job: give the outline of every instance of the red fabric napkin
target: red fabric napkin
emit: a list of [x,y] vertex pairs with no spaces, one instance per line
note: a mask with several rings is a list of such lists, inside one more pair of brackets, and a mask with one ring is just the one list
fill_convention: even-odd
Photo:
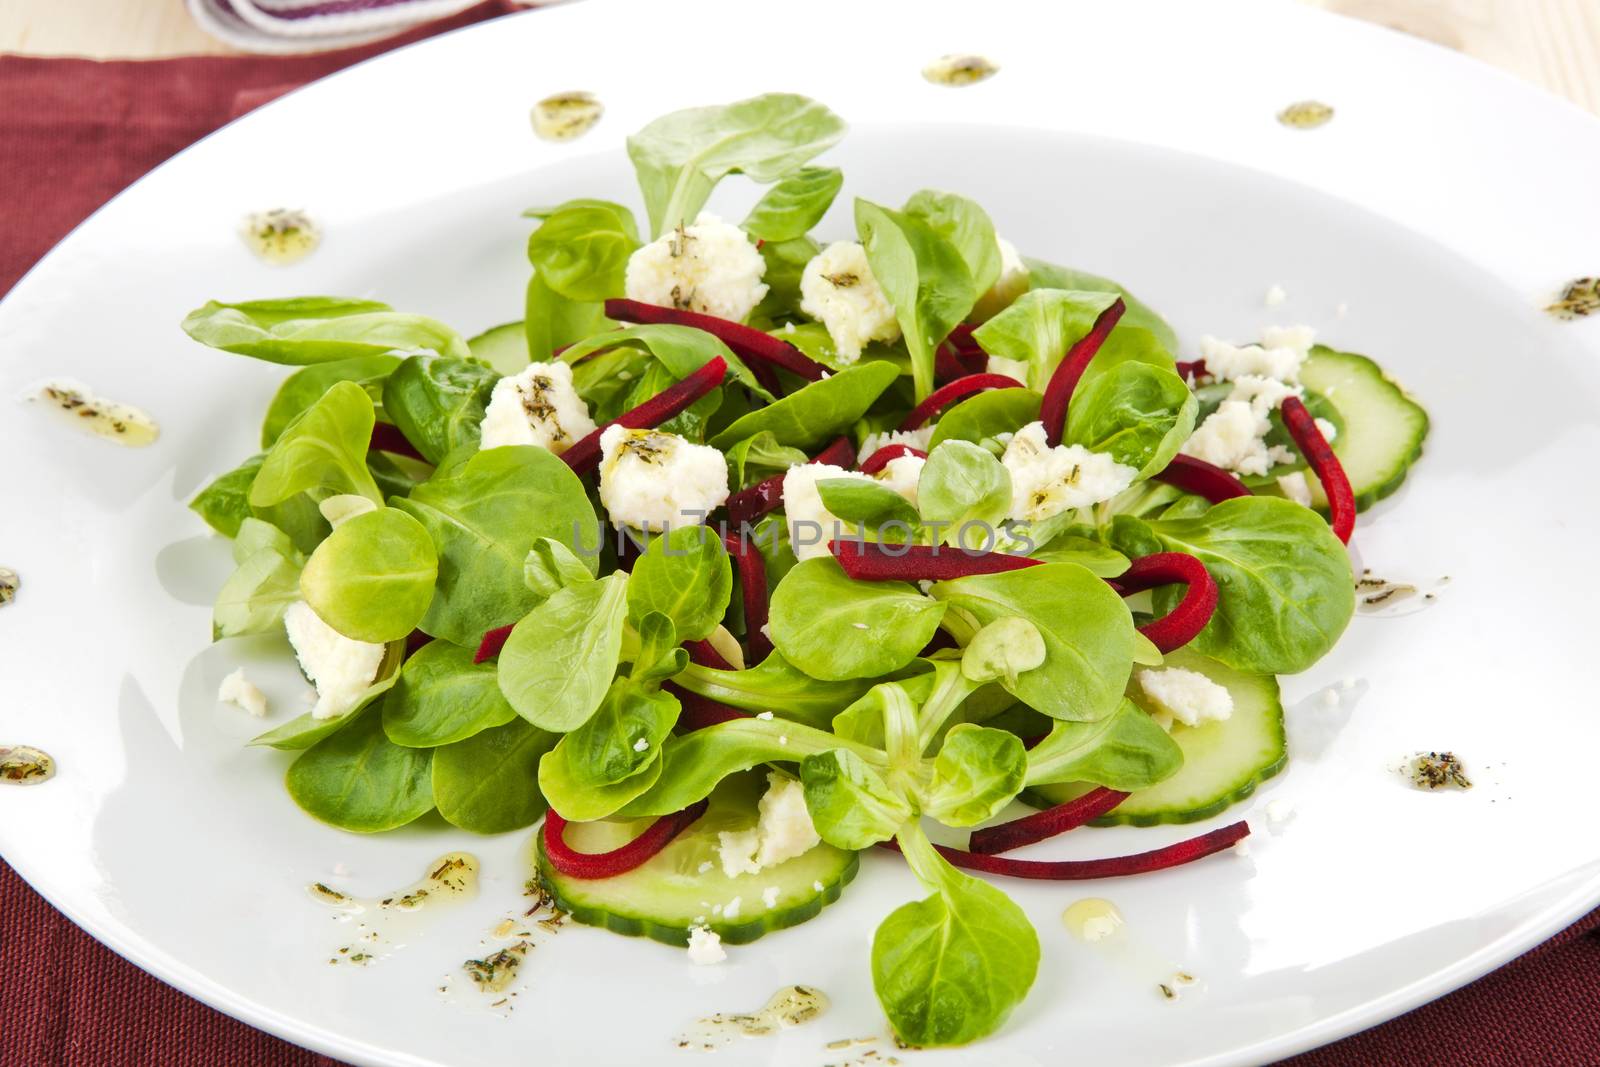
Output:
[[[0,170],[5,194],[0,199],[0,292],[8,291],[24,271],[96,207],[161,161],[236,116],[308,81],[399,44],[517,9],[511,0],[492,0],[455,17],[380,44],[340,52],[290,58],[212,57],[143,62],[102,62],[0,56]],[[23,1067],[261,1067],[337,1067],[335,1062],[251,1029],[158,982],[78,930],[0,862],[0,1065]],[[1369,1067],[1374,1064],[1441,1065],[1600,1064],[1600,911],[1545,945],[1469,987],[1383,1026],[1289,1061],[1295,1067]]]

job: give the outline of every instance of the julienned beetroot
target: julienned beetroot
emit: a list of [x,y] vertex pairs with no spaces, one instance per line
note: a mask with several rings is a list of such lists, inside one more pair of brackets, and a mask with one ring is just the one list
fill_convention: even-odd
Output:
[[1087,334],[1074,343],[1056,367],[1046,387],[1040,409],[1040,416],[1048,444],[1052,446],[1060,444],[1065,425],[1069,401],[1087,366],[1103,345],[1125,311],[1124,300],[1119,296],[1098,316]]
[[772,650],[772,644],[766,632],[769,602],[765,561],[758,548],[737,532],[730,531],[723,534],[724,544],[732,557],[738,570],[746,631],[747,666],[753,666],[765,659]]
[[552,867],[558,872],[569,877],[583,879],[599,879],[617,876],[637,868],[660,852],[680,833],[700,817],[707,809],[707,802],[703,800],[681,811],[658,819],[640,835],[623,846],[605,853],[584,853],[573,850],[563,841],[567,822],[552,807],[546,814],[542,834],[545,853]]
[[891,444],[880,447],[861,463],[858,469],[862,473],[871,475],[880,472],[894,459],[910,456],[927,459],[927,452],[904,444]]
[[1005,375],[978,373],[959,378],[935,390],[912,410],[897,428],[901,431],[917,430],[947,406],[977,393],[991,389],[1022,388],[1022,383]]
[[601,457],[600,437],[607,428],[618,425],[631,429],[646,429],[658,426],[680,413],[721,384],[727,370],[727,362],[718,355],[683,379],[636,407],[599,427],[559,455],[575,473],[581,476],[590,472],[597,466]]
[[1074,829],[1110,812],[1127,797],[1129,793],[1098,787],[1081,796],[1025,817],[973,832],[969,840],[969,851],[978,854],[997,854],[1035,843]]
[[[1120,877],[1154,872],[1186,864],[1231,847],[1251,834],[1247,822],[1239,821],[1214,831],[1162,848],[1126,856],[1086,860],[1060,861],[1030,861],[964,851],[943,846],[935,846],[940,854],[955,867],[987,873],[1029,879],[1060,881]],[[897,845],[892,841],[880,843],[885,847],[898,851]]]
[[687,640],[682,643],[684,648],[689,654],[692,661],[703,666],[724,670],[733,670],[733,666],[708,640]]
[[422,455],[397,426],[379,421],[374,423],[371,436],[370,449],[421,460],[425,458]]
[[667,680],[662,685],[662,689],[677,698],[680,704],[680,711],[676,726],[681,732],[689,732],[733,720],[750,717],[750,713],[693,692]]
[[[725,505],[730,522],[738,526],[753,522],[782,505],[782,485],[785,474],[779,473],[731,495]],[[811,459],[811,463],[833,465],[848,468],[855,463],[855,450],[847,437],[841,436]]]
[[1196,494],[1215,504],[1230,499],[1252,495],[1250,490],[1231,473],[1219,467],[1187,455],[1180,454],[1175,456],[1167,467],[1155,475],[1154,479],[1174,486],[1186,492]]
[[1171,652],[1189,643],[1206,627],[1215,611],[1219,597],[1218,586],[1202,562],[1196,557],[1182,553],[1157,553],[1133,560],[1128,570],[1108,583],[1123,596],[1170,584],[1184,584],[1188,587],[1183,599],[1165,616],[1139,627],[1139,631],[1163,653]]
[[499,656],[513,629],[512,623],[487,631],[481,640],[480,645],[474,656],[473,663],[479,664]]
[[699,329],[716,337],[742,358],[779,368],[811,381],[819,380],[827,374],[828,368],[806,356],[793,345],[755,328],[730,320],[691,311],[663,307],[625,299],[612,299],[605,302],[605,315],[615,321],[642,324],[673,324]]
[[1329,502],[1330,526],[1341,541],[1347,544],[1353,531],[1356,515],[1356,506],[1352,488],[1340,462],[1302,401],[1299,397],[1287,397],[1282,404],[1281,409],[1285,426],[1318,479]]

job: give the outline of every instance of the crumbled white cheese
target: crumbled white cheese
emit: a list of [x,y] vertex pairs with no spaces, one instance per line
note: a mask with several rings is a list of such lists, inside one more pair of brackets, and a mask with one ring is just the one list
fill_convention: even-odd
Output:
[[482,449],[513,445],[537,445],[559,454],[595,429],[586,404],[574,389],[571,366],[559,361],[533,363],[517,375],[501,378],[494,386],[480,428]]
[[1279,407],[1287,397],[1303,395],[1304,390],[1300,386],[1289,385],[1276,379],[1254,375],[1242,375],[1235,380],[1227,400],[1247,402],[1256,412],[1264,417]]
[[912,431],[890,431],[869,433],[863,442],[859,454],[864,459],[870,458],[874,453],[885,447],[892,445],[901,445],[927,452],[935,428],[931,424]]
[[1208,374],[1217,380],[1230,381],[1246,375],[1274,378],[1289,384],[1297,383],[1300,369],[1314,340],[1314,331],[1308,326],[1268,327],[1263,330],[1261,344],[1237,346],[1209,335],[1201,337],[1199,350]]
[[1286,498],[1307,507],[1311,507],[1313,500],[1309,482],[1304,471],[1296,471],[1278,478],[1277,483]]
[[1264,304],[1269,307],[1275,307],[1283,304],[1287,299],[1287,292],[1281,285],[1273,284],[1266,291],[1264,298]]
[[830,244],[806,264],[801,277],[801,311],[823,324],[832,339],[838,361],[848,364],[858,361],[864,347],[871,341],[893,342],[902,335],[894,309],[871,271],[864,249],[860,243],[840,241]]
[[769,721],[774,720],[774,713],[770,710],[759,713],[756,717],[758,720]]
[[1282,799],[1275,799],[1266,804],[1264,812],[1270,825],[1276,827],[1286,823],[1296,815],[1293,805]]
[[714,931],[702,926],[697,926],[690,929],[687,950],[689,961],[696,965],[711,965],[723,962],[728,956],[722,945],[720,935]]
[[1133,468],[1118,463],[1108,454],[1094,452],[1078,445],[1059,445],[1049,448],[1042,423],[1035,421],[1013,434],[1001,459],[1011,476],[1013,492],[1012,520],[1042,521],[1071,508],[1089,506],[1111,498],[1129,487],[1137,473]]
[[822,893],[826,887],[818,880],[814,880],[812,886],[813,890],[818,893]]
[[692,311],[742,322],[765,296],[769,287],[761,282],[766,265],[760,253],[743,230],[709,213],[701,213],[695,223],[672,231],[632,253],[625,271],[625,289],[628,299],[665,307]]
[[1247,838],[1240,838],[1232,847],[1232,851],[1237,855],[1243,857],[1250,857],[1250,851],[1249,843]]
[[1340,703],[1340,696],[1338,690],[1330,687],[1323,691],[1320,699],[1323,706],[1330,708],[1337,707]]
[[997,235],[996,241],[1000,252],[1001,266],[1000,272],[993,284],[978,300],[970,317],[975,321],[984,321],[1008,307],[1030,287],[1029,270],[1015,245],[1006,239]]
[[731,920],[735,920],[739,917],[742,907],[742,897],[736,896],[723,907],[722,914],[723,919]]
[[728,469],[723,453],[710,446],[692,443],[677,435],[655,430],[633,430],[613,425],[602,433],[599,497],[613,524],[658,532],[677,526],[703,523],[710,512],[725,501],[728,495]]
[[799,561],[829,555],[828,542],[843,536],[847,526],[826,509],[816,484],[819,480],[841,478],[871,481],[870,476],[833,465],[812,463],[792,466],[783,478],[783,507],[787,522],[791,549]]
[[776,886],[768,886],[763,890],[762,899],[764,907],[770,910],[775,907],[780,895],[780,889]]
[[799,781],[773,772],[768,775],[769,787],[758,803],[758,823],[749,830],[719,832],[719,854],[724,873],[729,877],[755,873],[805,853],[821,841],[806,808],[803,789]]
[[1315,418],[1314,423],[1321,435],[1327,443],[1332,444],[1337,436],[1337,427],[1329,420],[1322,418]]
[[707,873],[712,869],[714,865],[711,861],[707,860],[702,862],[697,869],[698,873]]
[[990,356],[987,361],[985,369],[986,373],[1006,376],[1027,386],[1031,365],[1028,361],[1010,359],[998,356]]
[[915,506],[918,500],[918,487],[922,471],[927,460],[913,455],[903,455],[890,460],[876,476],[879,481],[893,490]]
[[1315,330],[1309,325],[1300,324],[1288,326],[1270,326],[1262,328],[1261,337],[1261,345],[1270,350],[1289,350],[1299,353],[1303,359],[1315,342]]
[[1241,474],[1262,475],[1272,467],[1272,460],[1262,437],[1271,428],[1265,417],[1254,411],[1251,404],[1245,401],[1225,400],[1192,434],[1180,449],[1182,453],[1219,467]]
[[648,739],[640,736],[635,742],[632,747],[635,752],[645,752],[650,746]]
[[1145,695],[1163,711],[1169,713],[1178,721],[1192,727],[1208,722],[1224,721],[1230,717],[1233,709],[1233,700],[1228,690],[1203,674],[1181,668],[1165,668],[1157,670],[1142,670],[1138,672],[1139,684]]
[[297,601],[286,610],[284,618],[286,632],[303,672],[317,689],[317,701],[310,713],[314,719],[333,719],[348,713],[375,679],[385,653],[385,645],[353,640],[341,634],[318,617],[305,601]]
[[223,678],[218,693],[218,701],[233,704],[257,718],[264,717],[267,713],[267,702],[263,692],[246,677],[242,667]]

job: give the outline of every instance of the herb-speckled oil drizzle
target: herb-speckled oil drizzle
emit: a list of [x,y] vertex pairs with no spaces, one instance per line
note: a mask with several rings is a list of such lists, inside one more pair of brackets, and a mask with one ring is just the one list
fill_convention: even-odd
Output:
[[0,567],[0,607],[10,603],[15,599],[20,587],[20,578],[15,570],[5,567]]
[[1328,123],[1334,115],[1334,109],[1329,105],[1315,100],[1307,100],[1294,103],[1286,107],[1278,113],[1277,120],[1283,125],[1291,128],[1305,130],[1318,128]]
[[441,857],[429,865],[427,872],[418,882],[394,892],[372,897],[356,897],[320,881],[308,885],[307,892],[313,900],[335,909],[335,920],[355,924],[355,936],[352,942],[336,949],[329,959],[330,964],[346,963],[362,967],[405,946],[415,933],[423,915],[436,913],[441,906],[469,899],[477,892],[479,863],[472,855],[456,852]]
[[934,84],[950,87],[964,87],[987,79],[1000,71],[997,64],[983,56],[968,54],[952,54],[942,56],[925,66],[922,72],[924,78]]
[[39,784],[54,776],[56,766],[55,761],[50,755],[35,747],[26,745],[0,746],[0,784],[31,785]]
[[1430,606],[1437,601],[1440,591],[1452,581],[1448,575],[1441,576],[1430,584],[1386,579],[1374,575],[1370,568],[1363,571],[1355,584],[1356,610],[1361,615],[1387,617],[1411,614]]
[[1415,754],[1407,765],[1407,777],[1416,788],[1424,790],[1435,790],[1447,788],[1471,789],[1472,784],[1460,759],[1453,752],[1427,752]]
[[302,259],[317,248],[321,240],[321,227],[304,211],[279,208],[247,215],[242,225],[241,234],[247,245],[263,261],[276,265],[287,265]]
[[691,1029],[678,1037],[675,1042],[677,1048],[711,1051],[739,1037],[763,1037],[812,1021],[824,1014],[830,1005],[828,997],[814,986],[793,985],[781,989],[773,995],[762,1009],[748,1013],[721,1013],[698,1020]]
[[46,383],[26,399],[41,405],[79,429],[127,447],[140,447],[150,445],[158,439],[161,428],[151,416],[137,408],[98,397],[81,383],[66,379]]
[[547,141],[560,142],[573,140],[588,132],[601,118],[604,112],[603,104],[591,93],[580,91],[553,94],[537,102],[531,112],[532,126],[537,136]]
[[1559,298],[1544,309],[1555,318],[1567,321],[1583,318],[1600,311],[1600,277],[1584,277],[1570,282],[1563,290]]

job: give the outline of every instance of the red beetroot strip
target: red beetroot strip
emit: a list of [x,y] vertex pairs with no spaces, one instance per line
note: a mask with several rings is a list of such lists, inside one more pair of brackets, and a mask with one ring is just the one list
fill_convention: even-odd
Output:
[[684,732],[690,732],[724,722],[750,717],[750,713],[693,692],[667,680],[662,685],[662,689],[676,697],[680,703],[680,714],[676,725]]
[[1208,373],[1204,360],[1194,360],[1192,361],[1177,361],[1175,365],[1176,373],[1187,381],[1192,381],[1204,376]]
[[821,380],[827,373],[826,367],[804,355],[796,346],[755,328],[730,320],[695,312],[663,307],[625,299],[612,299],[605,302],[605,316],[617,321],[640,324],[673,324],[699,329],[716,337],[741,357],[785,370],[811,381]]
[[973,832],[969,840],[969,851],[976,854],[997,854],[1035,843],[1074,829],[1108,813],[1128,797],[1129,793],[1098,787],[1077,798],[1013,821]]
[[880,447],[861,463],[858,469],[862,473],[871,475],[880,472],[894,459],[910,456],[926,459],[928,455],[925,451],[901,444],[891,444]]
[[762,661],[772,650],[772,644],[764,631],[768,621],[769,601],[765,561],[758,549],[752,545],[739,533],[728,531],[723,534],[724,543],[735,562],[739,573],[746,634],[747,664],[751,666]]
[[1319,480],[1329,502],[1330,524],[1336,536],[1347,545],[1353,531],[1356,515],[1356,506],[1352,488],[1340,462],[1302,401],[1299,397],[1287,397],[1280,406],[1285,426]]
[[[738,525],[752,523],[782,505],[782,486],[784,474],[779,473],[731,495],[725,503],[729,520]],[[841,436],[811,459],[810,463],[834,465],[847,468],[855,463],[855,451],[848,438]]]
[[603,853],[582,853],[569,848],[563,839],[567,823],[552,807],[546,814],[542,835],[546,855],[555,871],[570,877],[584,879],[599,879],[613,877],[637,868],[660,852],[680,833],[699,818],[707,809],[707,802],[703,800],[679,812],[659,818],[638,837],[616,849]]
[[935,354],[935,380],[948,381],[971,375],[984,372],[987,365],[987,355],[975,346],[964,347],[959,345],[952,339],[939,346]]
[[689,640],[683,642],[683,646],[694,663],[711,668],[725,670],[733,670],[733,665],[707,640]]
[[[1122,877],[1159,871],[1189,863],[1228,848],[1251,834],[1247,822],[1240,821],[1214,831],[1158,849],[1126,856],[1074,861],[1030,861],[964,851],[943,846],[935,846],[937,852],[955,867],[987,873],[1029,879],[1061,881]],[[883,847],[899,851],[895,841],[880,842]]]
[[512,631],[514,623],[488,630],[481,640],[480,645],[474,656],[473,664],[479,664],[496,657],[500,654]]
[[1186,492],[1196,494],[1215,504],[1233,498],[1251,496],[1251,491],[1231,473],[1221,468],[1190,456],[1179,454],[1174,457],[1169,466],[1154,476],[1155,480],[1173,485]]
[[1060,443],[1065,424],[1070,399],[1087,366],[1100,349],[1125,312],[1125,304],[1120,296],[1099,314],[1087,334],[1072,345],[1062,360],[1056,367],[1046,387],[1041,405],[1040,416],[1048,443],[1052,447]]
[[1157,553],[1133,560],[1127,572],[1107,582],[1123,597],[1164,585],[1181,583],[1188,586],[1184,598],[1166,615],[1139,628],[1140,632],[1163,653],[1171,652],[1189,643],[1205,628],[1215,611],[1219,596],[1218,586],[1202,562],[1196,557],[1182,553]]
[[421,460],[425,459],[398,427],[384,422],[374,422],[371,436],[370,449]]
[[646,429],[655,427],[682,412],[721,383],[727,370],[727,362],[720,356],[713,358],[691,374],[643,403],[601,426],[563,452],[560,457],[576,473],[581,476],[593,470],[601,458],[600,437],[608,427],[618,425],[631,429]]
[[947,406],[982,391],[993,389],[1022,388],[1023,384],[1005,375],[980,373],[966,375],[935,390],[909,413],[897,429],[904,431],[917,430]]

